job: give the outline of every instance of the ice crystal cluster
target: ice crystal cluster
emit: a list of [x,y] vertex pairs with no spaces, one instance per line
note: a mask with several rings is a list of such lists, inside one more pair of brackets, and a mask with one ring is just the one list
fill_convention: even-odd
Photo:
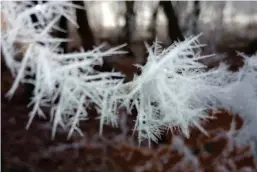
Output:
[[[112,78],[122,77],[122,73],[110,72],[101,73],[92,68],[96,65],[102,65],[103,61],[102,57],[112,55],[117,53],[121,54],[123,51],[118,51],[119,47],[113,48],[104,52],[100,52],[101,46],[91,51],[87,52],[82,51],[78,53],[63,54],[59,47],[60,41],[68,41],[56,38],[51,35],[52,30],[61,30],[58,27],[58,20],[61,16],[65,16],[70,22],[77,24],[73,18],[71,8],[79,8],[70,2],[60,1],[62,2],[50,1],[42,4],[34,5],[30,2],[13,2],[2,2],[3,25],[2,30],[2,38],[1,43],[6,63],[15,78],[13,85],[7,94],[8,98],[12,96],[20,83],[27,83],[35,85],[34,95],[30,104],[34,106],[29,116],[29,121],[27,127],[28,128],[36,114],[40,116],[45,116],[41,108],[45,106],[51,107],[51,119],[53,123],[53,129],[52,136],[54,137],[57,127],[61,126],[65,128],[70,127],[69,137],[74,130],[82,134],[78,128],[79,121],[87,119],[87,113],[85,108],[91,103],[102,110],[103,100],[103,95],[112,88],[123,81]],[[16,59],[19,50],[16,46],[22,45],[23,56],[22,60]],[[38,19],[38,22],[34,23],[31,20],[31,15],[35,15]]]
[[[122,46],[116,47],[106,51],[101,51],[101,47],[85,52],[81,48],[81,52],[64,54],[59,46],[60,42],[68,40],[53,37],[51,33],[54,30],[63,30],[57,26],[61,16],[65,16],[71,23],[76,24],[71,10],[78,7],[67,1],[51,1],[32,6],[31,2],[8,2],[2,2],[1,44],[6,63],[15,78],[14,82],[7,96],[11,97],[20,83],[29,83],[34,85],[34,94],[30,103],[33,107],[29,117],[28,128],[35,115],[45,116],[42,107],[51,107],[50,115],[53,126],[52,135],[54,137],[57,127],[62,127],[69,130],[68,138],[75,131],[82,133],[79,127],[79,122],[88,119],[87,107],[92,104],[100,115],[100,135],[105,124],[116,126],[120,118],[119,109],[126,109],[129,115],[134,107],[138,112],[134,128],[137,132],[139,142],[145,139],[157,141],[161,134],[169,129],[180,128],[185,135],[189,137],[190,127],[198,127],[202,132],[206,131],[200,126],[200,121],[208,118],[206,110],[218,107],[227,108],[244,115],[256,119],[257,85],[256,57],[246,59],[246,65],[238,72],[234,73],[228,72],[225,64],[213,69],[209,69],[199,61],[210,56],[200,56],[200,49],[201,45],[198,41],[198,36],[189,38],[182,42],[175,43],[163,50],[157,42],[148,48],[149,57],[145,66],[136,65],[141,69],[141,75],[135,75],[132,81],[124,83],[122,74],[118,72],[100,72],[95,70],[94,66],[103,64],[103,57],[125,52],[119,50]],[[24,57],[20,60],[15,58],[21,49]],[[38,18],[38,22],[31,22],[32,13]]]
[[[175,43],[166,49],[162,49],[157,43],[148,48],[149,55],[146,65],[142,66],[137,65],[142,71],[141,75],[134,77],[134,80],[126,85],[128,92],[123,97],[122,103],[130,106],[126,109],[131,109],[133,106],[136,107],[138,113],[135,128],[138,132],[139,140],[146,138],[150,138],[156,142],[162,133],[169,129],[173,130],[174,126],[179,127],[186,136],[189,136],[190,127],[197,127],[204,132],[204,129],[200,126],[199,122],[207,117],[206,110],[212,108],[211,102],[216,100],[214,92],[220,88],[218,83],[213,82],[210,78],[221,74],[226,68],[222,67],[214,70],[207,71],[207,67],[202,64],[198,61],[208,57],[199,56],[199,53],[201,45],[197,41],[199,37],[187,38],[184,42]],[[131,100],[131,104],[127,103]]]

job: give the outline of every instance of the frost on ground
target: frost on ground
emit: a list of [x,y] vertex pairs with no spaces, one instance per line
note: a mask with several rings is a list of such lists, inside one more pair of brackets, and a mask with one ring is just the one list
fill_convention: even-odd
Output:
[[[29,116],[28,128],[36,114],[45,117],[41,107],[47,106],[51,108],[50,115],[53,126],[51,137],[55,137],[56,129],[60,126],[69,130],[68,138],[75,131],[83,135],[78,123],[89,118],[86,109],[92,103],[100,116],[100,134],[102,134],[104,124],[117,126],[120,119],[119,109],[126,109],[129,114],[134,107],[138,113],[134,128],[138,135],[139,143],[146,139],[157,142],[162,133],[177,126],[188,138],[190,131],[190,127],[196,127],[206,134],[205,130],[201,127],[200,122],[208,117],[207,110],[218,107],[229,109],[244,116],[249,121],[256,121],[257,84],[256,57],[246,58],[246,64],[239,72],[233,73],[228,71],[225,64],[210,70],[199,61],[211,56],[200,56],[200,50],[202,46],[198,41],[198,36],[189,38],[182,42],[175,43],[163,50],[157,42],[150,47],[147,46],[149,54],[147,63],[143,66],[137,65],[142,71],[141,75],[136,75],[131,82],[123,83],[123,75],[118,72],[100,72],[95,70],[94,66],[103,64],[102,57],[125,53],[119,50],[121,46],[102,52],[100,46],[91,51],[63,54],[58,44],[65,40],[53,37],[50,33],[54,30],[63,30],[56,25],[60,17],[64,16],[76,26],[76,22],[72,17],[71,9],[78,8],[69,2],[63,1],[61,2],[48,2],[34,6],[29,2],[2,2],[2,13],[4,17],[4,28],[2,32],[1,44],[6,63],[15,78],[13,85],[7,94],[8,98],[12,96],[20,83],[29,83],[35,85],[34,95],[30,104],[33,108]],[[23,53],[23,57],[20,61],[15,58],[21,49]],[[35,24],[30,20],[33,13],[39,20]],[[27,76],[36,76],[30,80]],[[17,48],[18,44],[24,48]]]

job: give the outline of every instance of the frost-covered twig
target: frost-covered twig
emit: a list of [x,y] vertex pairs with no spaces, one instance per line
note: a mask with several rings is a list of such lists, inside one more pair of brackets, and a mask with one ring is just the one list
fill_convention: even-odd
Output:
[[[228,72],[226,65],[221,65],[217,68],[210,70],[199,61],[210,56],[200,56],[200,49],[203,45],[198,42],[198,36],[189,38],[182,42],[175,43],[166,49],[162,49],[157,43],[147,48],[149,53],[147,63],[143,66],[135,64],[142,71],[141,75],[135,75],[133,81],[123,84],[123,75],[118,72],[101,72],[94,70],[95,65],[103,65],[103,57],[125,53],[119,50],[123,45],[101,52],[101,46],[90,51],[64,54],[58,45],[62,42],[70,40],[53,37],[52,31],[63,29],[56,26],[61,16],[63,16],[72,23],[76,25],[72,10],[79,7],[68,1],[47,1],[42,4],[40,0],[36,6],[31,2],[2,2],[2,12],[5,27],[2,32],[1,43],[6,63],[15,78],[14,83],[6,96],[12,97],[20,83],[29,83],[35,86],[32,99],[30,104],[33,108],[29,116],[28,129],[35,115],[45,116],[42,107],[47,106],[51,109],[50,117],[53,124],[52,136],[53,138],[59,126],[69,130],[68,138],[75,131],[83,135],[79,128],[79,122],[88,119],[86,108],[92,103],[100,116],[100,134],[102,134],[104,124],[115,126],[119,124],[120,117],[119,110],[124,108],[130,113],[134,107],[138,113],[135,124],[134,131],[138,131],[138,140],[148,139],[157,142],[162,133],[175,126],[180,128],[185,135],[189,137],[190,127],[197,127],[206,134],[205,130],[200,126],[200,121],[208,118],[205,110],[219,107],[229,109],[243,115],[248,122],[256,121],[257,85],[256,58],[246,58],[244,67],[237,73]],[[23,59],[16,59],[17,54],[21,51],[17,46],[22,46]],[[31,15],[36,16],[37,21],[32,22]],[[36,77],[33,79],[27,79],[28,74]],[[257,138],[256,135],[250,137]]]
[[[91,51],[87,52],[82,51],[78,53],[63,54],[59,46],[60,42],[68,40],[56,38],[51,34],[57,27],[56,24],[62,16],[66,17],[70,22],[76,24],[72,14],[72,8],[77,7],[69,1],[56,2],[48,1],[42,3],[38,1],[36,6],[33,2],[2,2],[5,27],[2,33],[3,37],[1,43],[4,52],[7,65],[15,77],[14,83],[9,91],[6,95],[11,98],[18,87],[19,83],[29,83],[35,86],[31,103],[33,106],[26,129],[28,128],[36,114],[43,117],[45,116],[41,108],[47,106],[51,108],[51,119],[53,123],[53,128],[52,137],[54,137],[57,127],[70,128],[69,138],[74,130],[82,134],[78,127],[79,121],[87,119],[87,115],[86,108],[90,103],[95,105],[97,109],[103,109],[102,105],[103,95],[119,83],[121,83],[123,75],[117,72],[108,72],[102,73],[94,70],[94,66],[103,64],[102,57],[125,53],[118,50],[125,45],[118,46],[101,53],[100,49],[103,46],[98,47]],[[22,60],[16,60],[17,44],[25,46]],[[27,75],[35,76],[35,79],[26,79]],[[32,21],[32,14],[36,17],[38,21]]]
[[[219,83],[222,82],[217,77],[226,71],[226,67],[224,66],[211,70],[207,70],[207,67],[198,61],[209,56],[201,57],[198,52],[201,46],[197,41],[199,36],[195,37],[189,38],[182,42],[176,43],[166,49],[162,49],[158,44],[154,44],[152,47],[148,47],[149,56],[146,65],[142,66],[137,65],[142,71],[141,75],[134,77],[133,81],[132,81],[119,87],[118,95],[113,94],[115,102],[110,99],[108,103],[113,102],[115,105],[117,101],[129,111],[134,107],[137,109],[138,114],[134,130],[138,132],[139,143],[144,139],[152,140],[157,142],[162,133],[168,128],[172,129],[174,126],[178,126],[186,136],[189,136],[190,128],[192,125],[198,127],[201,131],[205,132],[199,121],[208,117],[204,111],[213,107],[212,105],[216,102],[215,92],[218,92],[224,86]],[[109,115],[109,120],[112,120],[113,115]]]

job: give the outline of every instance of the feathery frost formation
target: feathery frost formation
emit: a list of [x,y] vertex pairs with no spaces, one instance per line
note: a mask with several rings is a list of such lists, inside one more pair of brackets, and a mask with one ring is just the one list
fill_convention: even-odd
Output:
[[[120,116],[119,109],[126,109],[129,114],[134,107],[138,113],[134,128],[137,132],[139,142],[148,139],[157,142],[162,133],[169,129],[180,128],[185,135],[189,137],[190,127],[197,127],[205,133],[204,129],[200,126],[200,121],[208,118],[207,110],[219,107],[229,109],[244,116],[247,121],[256,120],[257,94],[257,57],[245,58],[246,65],[235,73],[229,72],[224,64],[214,69],[209,69],[199,61],[210,56],[200,57],[200,50],[201,44],[197,41],[199,36],[189,38],[182,42],[175,43],[163,50],[158,43],[154,43],[152,47],[147,47],[149,54],[147,62],[144,66],[136,65],[143,73],[136,75],[132,81],[124,83],[122,74],[118,72],[100,72],[95,70],[94,66],[103,64],[102,57],[125,53],[119,50],[122,46],[116,47],[101,53],[101,46],[90,51],[64,54],[58,45],[63,41],[70,41],[66,39],[61,39],[52,36],[51,32],[55,30],[63,30],[57,26],[60,16],[65,16],[72,24],[77,25],[71,10],[75,8],[80,8],[67,1],[50,1],[43,4],[34,5],[30,2],[1,2],[3,20],[1,24],[2,30],[1,44],[6,63],[15,78],[14,82],[7,95],[11,98],[20,83],[29,83],[35,86],[31,103],[33,107],[29,117],[28,128],[36,114],[45,117],[42,107],[51,107],[50,116],[53,124],[52,137],[54,137],[58,125],[69,130],[68,138],[75,131],[83,135],[79,127],[79,121],[88,119],[87,107],[92,103],[100,116],[100,135],[104,125],[118,126]],[[31,14],[37,16],[38,22],[31,22]],[[23,55],[22,59],[16,59],[21,50]],[[29,80],[27,76],[31,76]]]
[[[63,54],[58,45],[63,41],[69,41],[53,37],[50,33],[55,30],[61,30],[58,26],[58,20],[61,16],[65,16],[70,22],[76,24],[72,14],[72,8],[81,8],[73,5],[71,2],[61,1],[62,2],[51,1],[34,6],[32,2],[10,2],[2,2],[3,26],[1,44],[7,66],[15,77],[15,81],[7,94],[8,97],[12,97],[18,87],[19,83],[29,83],[35,86],[31,103],[33,107],[29,117],[28,128],[36,114],[40,116],[45,116],[41,108],[45,106],[51,107],[51,119],[53,123],[53,129],[52,136],[54,137],[56,129],[59,125],[65,128],[70,128],[69,137],[75,130],[82,134],[78,127],[79,121],[87,119],[87,114],[86,107],[91,103],[95,105],[97,109],[103,109],[103,95],[118,84],[122,82],[122,79],[112,79],[115,78],[123,78],[122,74],[117,72],[109,72],[102,73],[94,70],[94,66],[103,64],[102,57],[125,53],[122,51],[118,51],[123,45],[116,47],[104,52],[99,51],[102,46],[98,47],[91,51],[74,53]],[[36,15],[38,22],[31,22],[31,15]],[[16,58],[19,54],[21,49],[23,58],[20,60]]]
[[[202,46],[197,42],[198,36],[197,37],[189,38],[183,42],[175,43],[166,49],[162,49],[157,43],[148,48],[149,56],[145,66],[138,66],[142,71],[141,75],[134,77],[134,80],[126,85],[128,91],[122,98],[123,105],[128,105],[127,109],[131,109],[132,107],[136,107],[138,113],[135,128],[138,132],[139,142],[143,139],[150,139],[157,142],[162,133],[169,129],[173,130],[175,126],[179,128],[188,138],[190,130],[190,127],[197,127],[203,132],[205,132],[199,122],[207,118],[207,110],[213,108],[213,104],[217,102],[215,95],[222,87],[214,80],[209,79],[211,78],[216,78],[224,72],[226,71],[226,67],[222,66],[216,69],[208,70],[206,66],[199,62],[201,59],[208,58],[208,56],[203,57],[199,56],[200,47]],[[127,102],[133,102],[130,104]]]

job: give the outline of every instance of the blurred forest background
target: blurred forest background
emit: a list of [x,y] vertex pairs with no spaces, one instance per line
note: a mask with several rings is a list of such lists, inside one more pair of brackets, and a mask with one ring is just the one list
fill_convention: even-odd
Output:
[[[237,124],[234,129],[239,130],[243,122],[238,116],[231,116],[230,112],[222,111],[215,112],[216,119],[212,121],[205,127],[210,134],[209,138],[198,131],[193,130],[190,139],[186,139],[178,133],[168,134],[161,139],[159,144],[155,144],[150,148],[143,144],[139,149],[136,139],[132,135],[131,127],[135,118],[135,114],[128,116],[124,114],[119,129],[105,127],[104,137],[98,137],[98,120],[90,120],[85,124],[81,124],[85,137],[75,136],[70,140],[66,140],[67,132],[60,130],[54,140],[50,139],[51,125],[47,120],[36,118],[29,131],[25,130],[29,110],[26,106],[30,90],[29,86],[21,85],[17,93],[12,100],[7,100],[4,96],[14,81],[2,60],[1,66],[2,132],[2,171],[17,172],[82,172],[93,171],[109,172],[172,171],[202,171],[206,172],[217,171],[256,171],[256,160],[251,153],[250,146],[246,145],[242,147],[235,145],[231,146],[231,139],[228,133],[231,129],[233,123]],[[68,22],[64,17],[60,19],[60,27],[67,29],[68,33],[53,33],[59,37],[72,39],[73,41],[61,45],[66,53],[76,51],[82,46],[85,50],[89,50],[98,45],[105,43],[105,49],[125,43],[129,44],[124,48],[129,52],[125,57],[115,56],[106,58],[104,66],[98,69],[106,71],[114,68],[126,74],[129,81],[136,71],[132,64],[138,63],[145,64],[147,55],[145,43],[152,44],[153,41],[160,41],[164,47],[178,40],[183,41],[186,37],[204,33],[200,38],[200,43],[208,45],[201,50],[203,54],[216,54],[212,59],[203,62],[210,66],[214,66],[222,60],[228,62],[233,70],[242,64],[241,57],[236,55],[236,51],[240,51],[250,55],[256,53],[257,49],[257,2],[251,1],[226,1],[218,2],[196,1],[76,1],[72,3],[86,7],[82,9],[74,10],[74,16],[78,24],[79,28]],[[95,117],[95,113],[92,109],[91,115]],[[36,23],[35,16],[31,16]],[[215,113],[210,111],[210,115]]]
[[[173,41],[182,40],[186,37],[203,33],[200,39],[200,42],[207,45],[203,50],[206,54],[215,53],[225,54],[222,53],[231,53],[236,50],[245,52],[251,55],[256,50],[257,28],[257,2],[245,1],[238,2],[228,1],[215,2],[197,1],[146,1],[108,2],[85,2],[88,20],[82,23],[88,23],[92,30],[92,35],[95,44],[101,44],[104,40],[108,42],[110,46],[118,45],[122,43],[128,43],[129,50],[136,57],[138,62],[143,62],[145,42],[151,43],[156,40],[161,42],[165,45],[170,45]],[[70,36],[76,39],[70,49],[77,47],[81,44],[81,36],[76,35],[76,30],[74,27],[70,29]],[[223,57],[220,54],[219,58]],[[90,33],[83,33],[87,35]]]

